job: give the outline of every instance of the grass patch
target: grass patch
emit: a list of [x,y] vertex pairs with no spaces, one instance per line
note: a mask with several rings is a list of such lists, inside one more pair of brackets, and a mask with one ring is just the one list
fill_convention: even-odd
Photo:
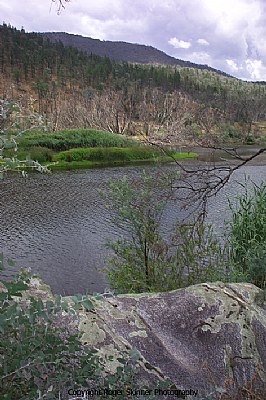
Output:
[[63,151],[55,155],[54,160],[57,161],[65,161],[67,162],[89,160],[87,161],[102,161],[106,162],[115,161],[124,161],[141,160],[157,158],[161,156],[162,154],[160,150],[149,147],[143,147],[136,147],[122,148],[114,147],[106,148],[102,147],[94,148],[79,148]]
[[125,163],[141,161],[171,161],[172,158],[188,158],[195,157],[197,153],[184,153],[176,152],[173,150],[168,150],[169,156],[166,156],[160,149],[146,146],[139,147],[121,148],[80,148],[72,149],[58,153],[54,156],[53,160],[58,162],[54,168],[59,168],[70,167],[75,168],[90,167],[96,165],[108,165],[120,163]]
[[48,148],[57,152],[74,148],[87,147],[125,147],[138,146],[138,142],[114,133],[101,131],[90,129],[74,129],[70,130],[63,130],[49,133],[45,132],[32,131],[24,134],[18,141],[20,149],[28,149],[32,147],[39,147]]
[[194,152],[174,152],[169,156],[172,158],[177,159],[181,158],[179,159],[186,158],[194,158],[198,156],[198,154]]
[[19,149],[16,154],[12,148],[5,149],[3,155],[10,158],[15,157],[21,160],[29,158],[44,164],[48,164],[56,161],[56,165],[51,167],[52,169],[65,168],[87,168],[100,165],[108,165],[141,161],[170,161],[174,158],[184,158],[195,157],[196,153],[183,153],[170,149],[166,149],[168,156],[160,148],[150,145],[145,145],[138,141],[117,134],[91,129],[74,129],[48,133],[49,132],[31,131],[26,133],[18,139]]

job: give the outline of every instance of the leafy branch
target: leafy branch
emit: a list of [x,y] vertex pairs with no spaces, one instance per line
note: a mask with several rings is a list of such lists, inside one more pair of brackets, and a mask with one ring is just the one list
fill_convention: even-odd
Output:
[[16,157],[9,158],[4,156],[5,150],[9,149],[13,149],[16,154],[18,147],[17,139],[26,132],[38,128],[44,129],[45,121],[41,115],[34,112],[25,111],[18,101],[12,101],[5,99],[0,99],[0,178],[8,171],[13,171],[21,173],[24,178],[26,175],[26,169],[33,169],[42,173],[50,173],[48,166],[43,166],[37,161],[32,160],[28,158],[24,160],[20,160]]

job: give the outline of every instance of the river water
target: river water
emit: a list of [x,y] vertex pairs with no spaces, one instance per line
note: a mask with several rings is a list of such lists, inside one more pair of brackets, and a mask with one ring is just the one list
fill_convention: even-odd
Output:
[[[30,174],[27,179],[17,175],[8,175],[0,183],[1,196],[0,201],[1,230],[0,243],[0,249],[6,258],[11,257],[17,265],[10,267],[1,275],[5,277],[22,267],[31,268],[31,272],[38,273],[51,287],[55,294],[70,295],[76,293],[83,293],[102,292],[108,285],[101,269],[106,261],[108,254],[105,244],[108,240],[113,239],[121,234],[118,228],[112,223],[110,214],[98,192],[108,179],[118,179],[125,175],[132,177],[140,174],[142,170],[153,171],[155,167],[151,165],[144,166],[129,166],[57,172],[50,175],[43,175],[36,173]],[[214,223],[215,230],[219,233],[223,226],[225,218],[229,216],[227,198],[232,198],[243,190],[237,182],[243,182],[245,175],[250,176],[254,182],[259,183],[266,180],[266,165],[255,166],[246,166],[234,173],[226,187],[221,190],[217,196],[210,199],[208,219]],[[167,207],[163,220],[163,228],[167,229],[178,214],[177,205],[173,203]],[[160,168],[167,169],[176,169],[175,165],[168,165]]]

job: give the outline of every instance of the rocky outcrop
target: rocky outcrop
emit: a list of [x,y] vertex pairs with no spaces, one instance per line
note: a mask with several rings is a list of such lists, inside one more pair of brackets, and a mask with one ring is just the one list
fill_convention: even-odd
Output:
[[[248,399],[248,392],[266,394],[266,379],[265,375],[266,359],[266,313],[263,291],[251,284],[225,284],[217,282],[201,284],[165,293],[132,295],[104,296],[97,299],[90,297],[95,306],[91,311],[80,313],[80,327],[83,342],[92,345],[102,351],[119,359],[119,350],[134,348],[141,354],[140,365],[141,374],[150,387],[158,380],[170,378],[179,390],[190,390],[190,395],[197,391],[197,398],[205,398],[207,393],[226,391],[233,400],[238,392],[238,399]],[[163,395],[155,398],[170,398]]]
[[[112,375],[120,365],[121,355],[125,351],[138,351],[139,355],[137,381],[134,398],[174,399],[183,398],[238,400],[262,400],[266,398],[266,308],[263,291],[255,286],[247,283],[227,284],[217,282],[200,284],[169,292],[152,294],[147,293],[131,295],[120,295],[104,294],[97,297],[87,296],[94,307],[88,311],[81,309],[76,316],[83,343],[96,349],[106,360],[106,370]],[[48,286],[35,277],[31,282],[28,295],[39,296],[44,300],[53,298]],[[169,391],[158,391],[158,382],[170,379],[175,386]],[[74,298],[67,297],[63,300],[68,302],[70,307]],[[148,393],[156,395],[148,398]]]

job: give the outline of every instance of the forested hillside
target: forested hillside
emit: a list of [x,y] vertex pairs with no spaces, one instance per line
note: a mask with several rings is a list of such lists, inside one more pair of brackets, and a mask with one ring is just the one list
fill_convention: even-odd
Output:
[[133,63],[174,65],[175,66],[196,68],[211,71],[226,76],[230,76],[224,72],[217,70],[206,65],[198,64],[174,58],[159,50],[151,46],[129,43],[125,42],[103,41],[79,35],[70,34],[63,32],[45,32],[40,34],[55,43],[61,41],[66,46],[71,46],[90,54],[109,57],[111,60],[120,61],[125,61]]
[[239,140],[249,142],[255,140],[263,133],[266,110],[266,86],[262,84],[246,82],[205,70],[171,65],[143,64],[114,61],[108,58],[82,52],[74,47],[64,47],[61,42],[53,43],[37,33],[30,33],[3,25],[0,29],[0,96],[6,98],[18,98],[26,105],[45,115],[53,130],[75,127],[90,127],[134,135],[142,134],[168,141],[176,140],[181,142],[206,138],[210,141],[224,140]]

